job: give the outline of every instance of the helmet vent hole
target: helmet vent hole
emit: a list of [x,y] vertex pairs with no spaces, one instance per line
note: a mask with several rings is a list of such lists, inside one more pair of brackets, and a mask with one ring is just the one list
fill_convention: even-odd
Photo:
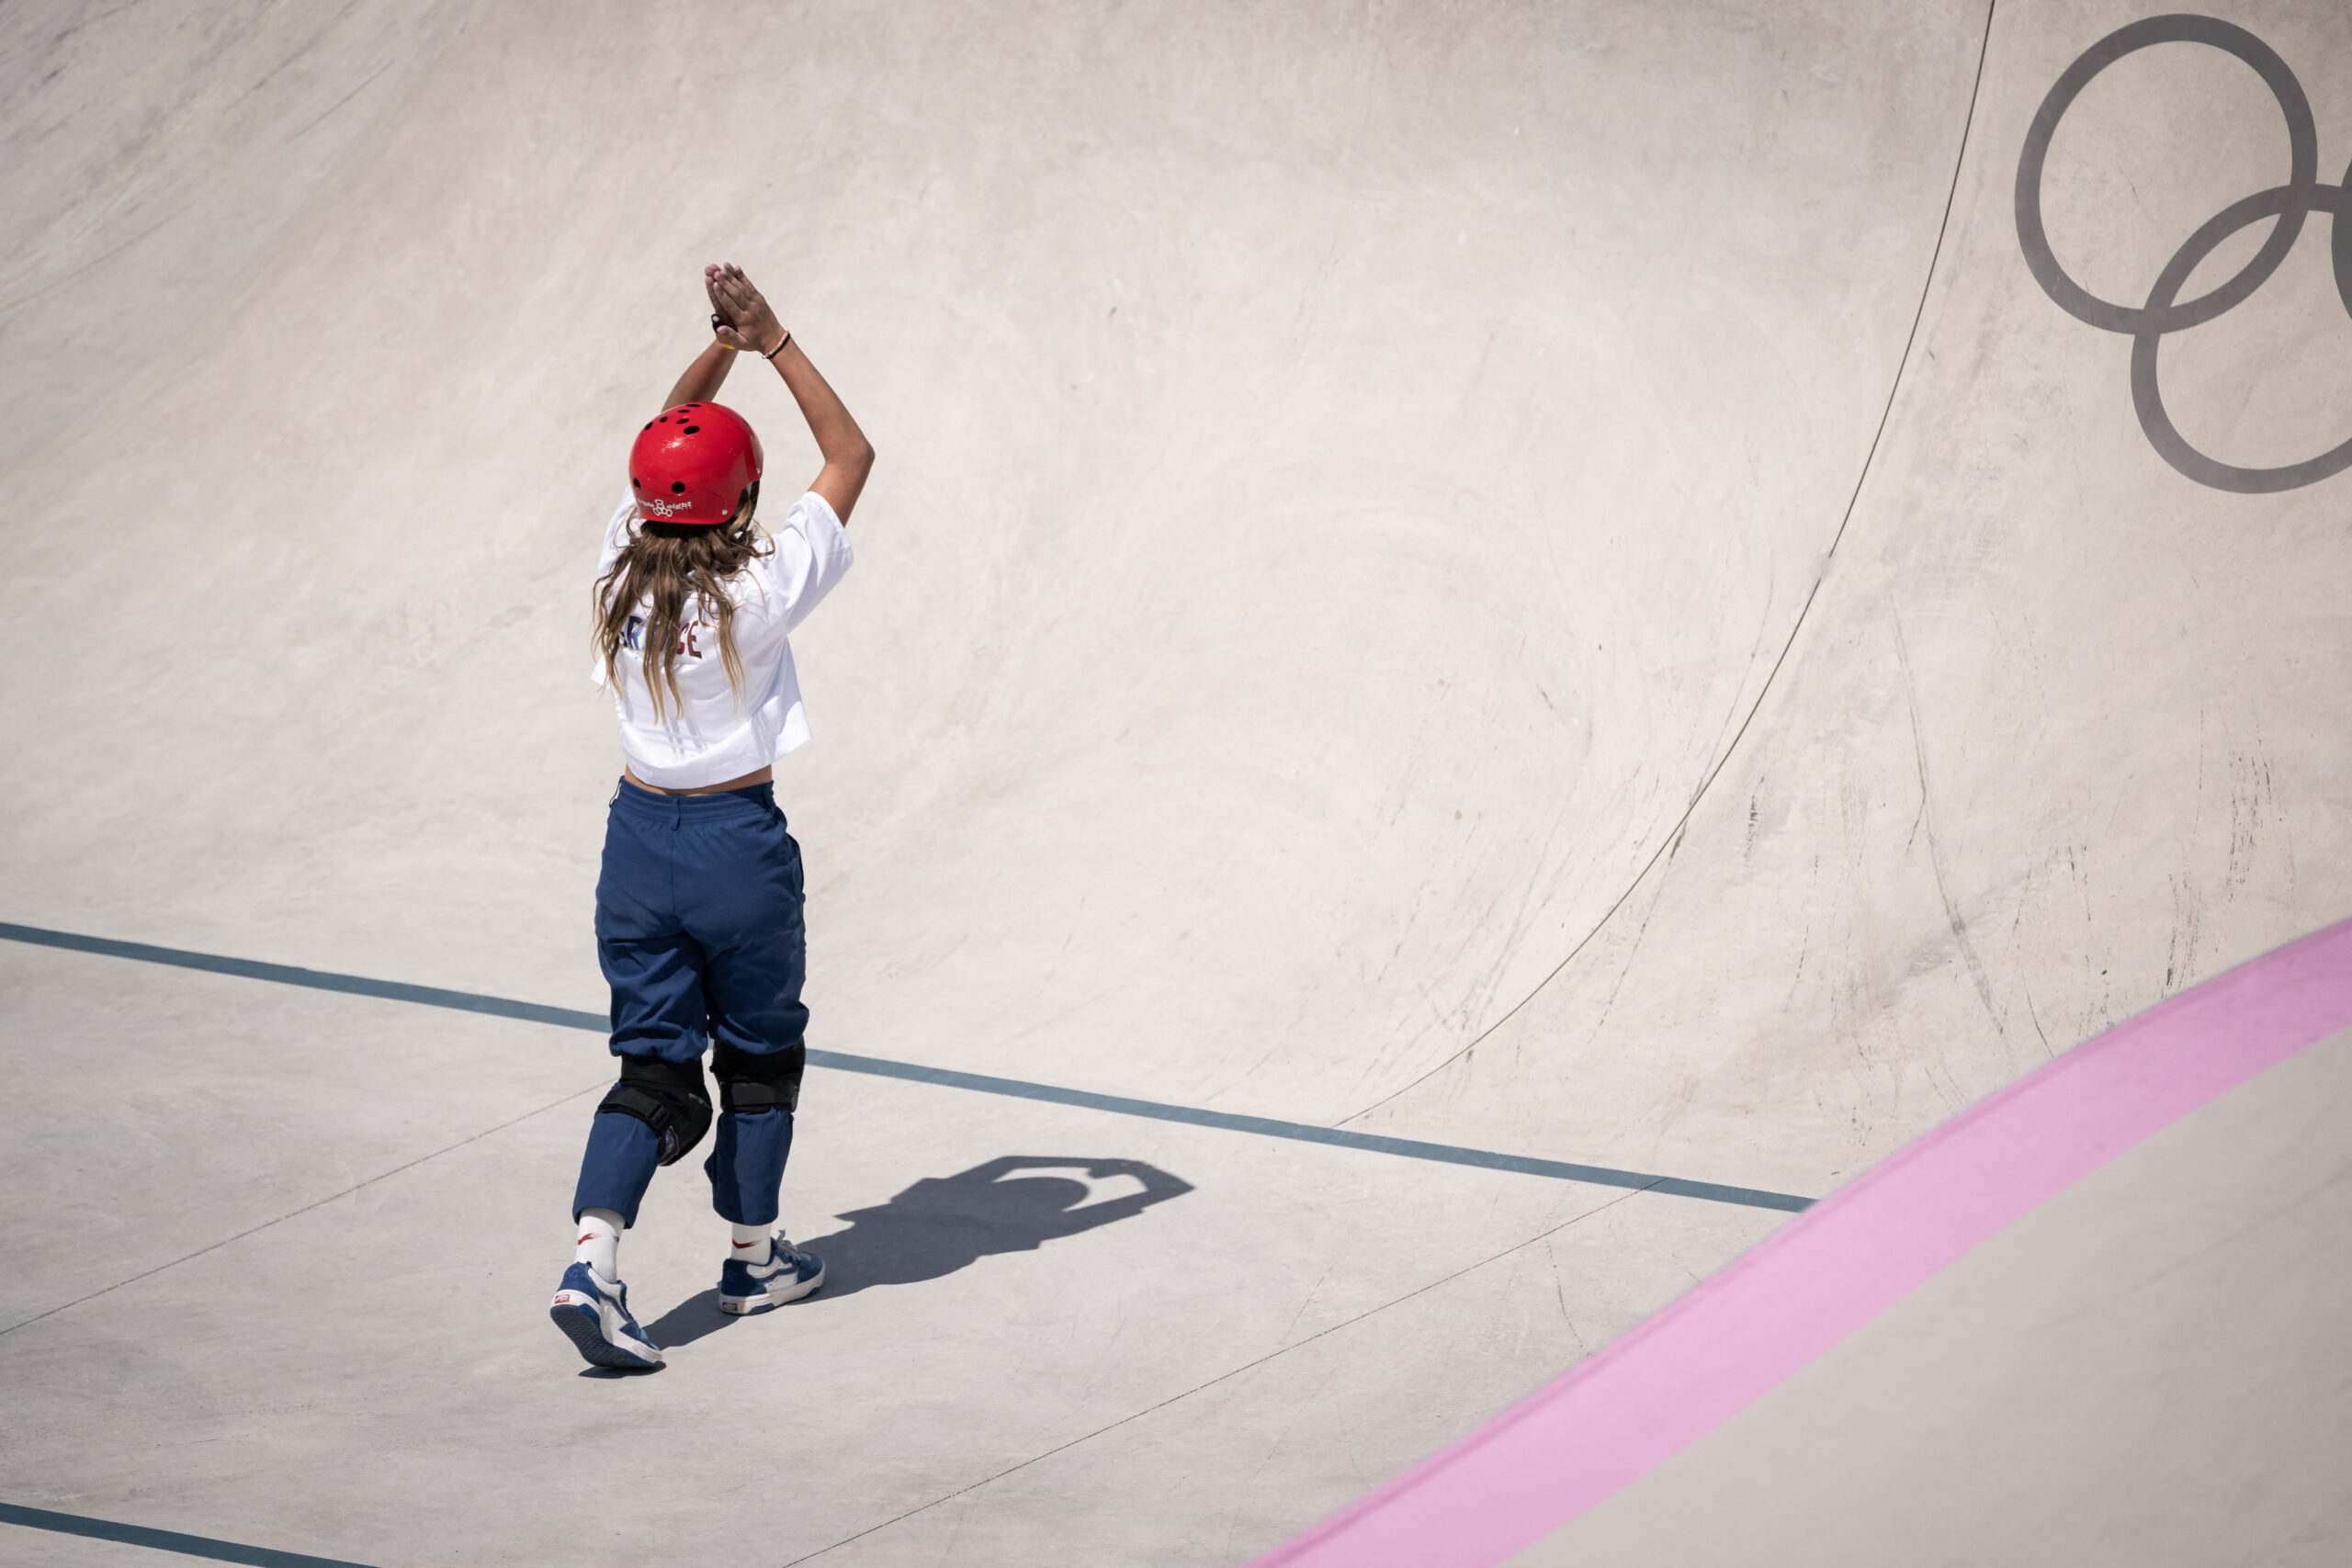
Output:
[[683,481],[674,481],[671,487],[673,493],[684,493],[685,487]]
[[684,434],[691,434],[698,433],[700,427],[696,425],[687,425],[684,430]]
[[632,475],[632,484],[633,488],[639,490],[643,489],[642,481]]

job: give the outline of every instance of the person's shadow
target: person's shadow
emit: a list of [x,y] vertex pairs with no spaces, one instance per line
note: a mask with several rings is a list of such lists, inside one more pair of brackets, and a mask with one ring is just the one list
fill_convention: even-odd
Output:
[[[824,1260],[827,1280],[820,1292],[795,1305],[820,1304],[876,1286],[917,1283],[946,1276],[990,1255],[1037,1249],[1047,1241],[1077,1235],[1137,1214],[1149,1206],[1193,1190],[1188,1182],[1137,1160],[1004,1156],[954,1176],[919,1179],[884,1204],[837,1214],[848,1226],[799,1243]],[[714,1288],[681,1303],[645,1328],[654,1343],[669,1348],[687,1344],[739,1320],[719,1311]]]

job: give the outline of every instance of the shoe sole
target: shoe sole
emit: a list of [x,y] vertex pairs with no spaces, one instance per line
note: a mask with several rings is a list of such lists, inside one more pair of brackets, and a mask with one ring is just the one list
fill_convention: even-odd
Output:
[[660,1359],[649,1359],[612,1343],[603,1334],[601,1313],[594,1304],[583,1300],[567,1300],[560,1296],[550,1309],[550,1317],[590,1365],[624,1370],[642,1370],[662,1365]]
[[757,1297],[744,1298],[718,1297],[722,1312],[735,1315],[753,1315],[806,1297],[821,1287],[827,1276],[821,1265],[817,1274],[808,1280],[790,1288],[786,1293],[765,1292]]

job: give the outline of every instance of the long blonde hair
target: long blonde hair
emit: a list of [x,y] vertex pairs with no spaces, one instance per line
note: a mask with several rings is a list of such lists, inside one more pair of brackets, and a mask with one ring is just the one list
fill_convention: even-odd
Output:
[[[743,674],[731,631],[735,607],[726,584],[761,553],[764,536],[753,522],[756,496],[726,523],[713,527],[639,520],[611,569],[595,584],[593,641],[610,681],[617,682],[616,658],[623,648],[634,647],[639,651],[656,720],[665,716],[664,693],[684,706],[676,671],[686,610],[693,604],[702,625],[715,625],[730,688],[741,698]],[[642,605],[642,626],[633,640],[630,622],[639,618]]]

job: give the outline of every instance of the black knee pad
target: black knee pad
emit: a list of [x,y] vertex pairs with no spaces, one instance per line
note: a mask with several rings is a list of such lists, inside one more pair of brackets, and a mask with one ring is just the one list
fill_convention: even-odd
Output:
[[598,1111],[625,1113],[646,1122],[659,1137],[659,1163],[665,1166],[677,1162],[703,1138],[714,1114],[705,1086],[700,1060],[682,1065],[655,1058],[622,1057],[621,1077],[598,1106]]
[[741,1051],[722,1043],[716,1044],[713,1058],[714,1072],[719,1083],[723,1110],[731,1112],[756,1112],[776,1108],[790,1112],[796,1110],[807,1059],[804,1041],[779,1052],[758,1054]]

